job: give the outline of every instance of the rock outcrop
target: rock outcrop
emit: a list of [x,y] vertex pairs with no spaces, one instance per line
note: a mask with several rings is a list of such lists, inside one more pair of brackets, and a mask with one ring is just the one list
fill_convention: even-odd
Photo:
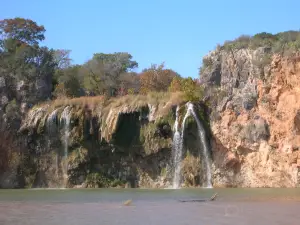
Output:
[[[113,187],[118,186],[139,187],[168,187],[172,181],[173,172],[172,157],[172,140],[173,132],[172,128],[175,120],[175,110],[177,105],[182,105],[182,113],[186,113],[181,94],[176,93],[157,96],[128,96],[107,100],[101,97],[86,97],[75,99],[58,100],[34,106],[26,115],[22,121],[18,134],[21,138],[25,149],[17,159],[16,165],[23,172],[19,175],[11,172],[2,174],[2,187],[58,187],[62,186],[73,187]],[[185,172],[188,180],[186,185],[199,185],[201,181],[199,166],[194,163],[186,168]],[[191,134],[186,135],[186,140],[191,139],[194,144],[187,143],[187,151],[196,156],[195,162],[199,161],[199,148],[194,142],[196,130],[193,126],[194,122],[192,120],[187,127]],[[10,180],[10,184],[4,184],[4,178]],[[7,178],[7,174],[11,175]]]
[[22,177],[21,164],[28,163],[27,158],[22,158],[22,154],[28,151],[25,146],[25,138],[17,135],[23,119],[26,115],[29,109],[40,102],[45,101],[50,98],[52,89],[52,76],[48,74],[39,76],[35,81],[24,78],[23,80],[11,74],[6,74],[1,69],[0,74],[0,187],[5,187],[9,188],[14,187],[24,187],[25,182]]
[[299,185],[300,175],[300,165],[299,150],[300,138],[298,130],[299,122],[300,94],[299,90],[300,74],[300,58],[296,56],[290,57],[284,57],[274,54],[266,64],[256,62],[263,59],[270,49],[261,47],[255,50],[246,49],[232,50],[217,49],[204,58],[204,62],[208,62],[202,70],[201,82],[206,86],[207,94],[210,98],[213,105],[211,115],[211,129],[213,134],[212,145],[215,171],[214,176],[214,186],[261,187],[294,187]]

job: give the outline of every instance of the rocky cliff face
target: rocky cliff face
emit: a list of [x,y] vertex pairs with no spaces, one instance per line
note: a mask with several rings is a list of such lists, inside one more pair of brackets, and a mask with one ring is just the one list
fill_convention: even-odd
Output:
[[[211,129],[213,134],[212,147],[214,158],[214,186],[267,187],[294,187],[299,185],[300,177],[300,155],[299,146],[300,142],[298,116],[299,118],[300,98],[299,86],[300,78],[300,58],[296,56],[285,57],[269,54],[269,49],[261,47],[255,50],[245,49],[227,51],[220,48],[212,52],[204,58],[205,65],[202,71],[202,81],[206,88],[206,92],[211,101],[212,106],[211,119]],[[268,60],[265,59],[268,54]]]
[[[128,96],[106,100],[101,97],[89,97],[74,99],[58,100],[35,106],[28,112],[22,121],[18,134],[21,138],[25,148],[20,155],[13,155],[9,158],[14,162],[21,172],[2,174],[2,187],[110,187],[127,185],[133,187],[169,187],[172,181],[174,168],[172,158],[172,145],[173,127],[175,119],[175,113],[177,105],[181,105],[180,123],[185,112],[184,102],[180,93],[166,94],[139,96]],[[192,118],[187,125],[187,134],[185,138],[186,151],[183,156],[184,160],[184,183],[188,186],[193,186],[201,184],[201,173],[199,161],[199,149],[197,137],[197,128]],[[196,107],[200,118],[204,113],[201,107]]]
[[[52,76],[47,74],[39,76],[37,79],[33,80],[18,78],[12,74],[5,74],[1,69],[0,74],[0,186],[5,187],[24,187],[24,182],[21,178],[21,172],[20,168],[21,164],[19,158],[21,157],[21,153],[26,151],[23,137],[16,135],[21,125],[23,119],[26,116],[27,112],[33,105],[46,100],[51,97],[52,85],[51,81]],[[23,164],[27,160],[21,160]],[[16,182],[16,176],[20,182]]]
[[[47,101],[51,93],[51,83],[48,76],[36,82],[17,81],[7,75],[0,77],[0,188],[35,187],[125,187],[170,187],[174,173],[172,141],[176,107],[180,107],[178,121],[180,125],[186,112],[185,103],[181,93],[164,93],[150,94],[146,96],[130,95],[118,98],[88,97]],[[212,155],[212,182],[215,187],[294,187],[300,184],[300,59],[297,55],[285,57],[271,53],[269,48],[261,47],[255,49],[243,48],[237,50],[221,47],[209,53],[204,59],[204,64],[201,71],[201,81],[205,88],[205,103],[199,102],[194,104],[197,116],[206,129]],[[184,148],[182,163],[183,186],[197,186],[203,184],[204,171],[201,162],[201,147],[196,123],[193,118],[189,118],[185,127]]]

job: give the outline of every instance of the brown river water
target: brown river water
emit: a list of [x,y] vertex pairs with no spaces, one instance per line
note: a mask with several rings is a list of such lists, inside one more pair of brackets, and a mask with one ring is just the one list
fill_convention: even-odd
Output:
[[[0,225],[118,225],[194,225],[215,225],[220,224],[241,225],[245,224],[258,225],[262,224],[271,225],[279,224],[286,225],[300,225],[300,189],[198,189],[183,189],[177,190],[163,189],[51,189],[5,190],[0,190]],[[218,195],[215,201],[203,202],[180,202],[180,200],[209,199],[216,191]],[[131,205],[123,205],[128,200],[132,200]]]

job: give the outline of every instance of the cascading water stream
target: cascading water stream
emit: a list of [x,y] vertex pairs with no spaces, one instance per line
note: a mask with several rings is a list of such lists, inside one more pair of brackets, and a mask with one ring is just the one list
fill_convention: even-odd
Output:
[[177,189],[180,187],[181,173],[181,166],[183,147],[184,134],[185,130],[185,125],[186,121],[189,116],[193,116],[197,124],[198,132],[201,143],[203,147],[203,151],[204,161],[206,173],[206,182],[205,187],[212,187],[211,178],[211,172],[209,155],[208,146],[205,134],[205,131],[194,110],[193,104],[191,103],[186,103],[187,111],[182,122],[181,128],[182,131],[181,136],[178,128],[179,124],[178,120],[179,114],[178,116],[179,107],[177,107],[176,112],[176,118],[174,126],[173,147],[174,154],[173,159],[174,168],[173,185],[173,189]]
[[211,181],[212,177],[211,170],[210,164],[211,165],[210,161],[208,145],[205,133],[205,130],[203,126],[199,120],[194,110],[193,104],[191,103],[187,103],[188,105],[188,109],[195,120],[197,124],[198,132],[201,143],[203,147],[203,152],[205,168],[206,176],[206,185],[205,183],[204,187],[211,188],[212,187],[212,183]]
[[66,183],[67,175],[68,163],[67,158],[68,160],[68,148],[69,140],[70,130],[69,132],[70,126],[70,108],[68,105],[63,111],[61,115],[60,122],[62,125],[63,123],[64,137],[63,135],[64,143],[64,173],[65,185]]
[[174,150],[173,157],[174,172],[173,181],[173,188],[175,189],[179,188],[180,183],[180,179],[181,165],[180,166],[182,156],[181,145],[181,137],[180,133],[178,129],[179,124],[178,120],[179,112],[179,106],[177,106],[176,111],[176,119],[175,121],[173,131],[174,129],[173,142],[173,152]]
[[[52,148],[51,147],[51,143],[52,135],[56,135],[57,133],[57,114],[58,110],[57,109],[52,112],[51,113],[47,118],[46,125],[46,129],[48,133],[48,149]],[[56,154],[56,176],[58,177],[59,162],[58,161],[58,151]]]
[[187,110],[187,113],[186,113],[182,122],[181,128],[182,131],[181,136],[178,128],[179,124],[178,120],[179,114],[179,107],[177,107],[176,112],[176,118],[174,126],[174,131],[175,131],[173,139],[174,159],[174,170],[173,185],[173,189],[177,189],[180,187],[181,179],[181,166],[183,147],[183,142],[185,127],[185,123],[187,119],[190,115],[190,110]]

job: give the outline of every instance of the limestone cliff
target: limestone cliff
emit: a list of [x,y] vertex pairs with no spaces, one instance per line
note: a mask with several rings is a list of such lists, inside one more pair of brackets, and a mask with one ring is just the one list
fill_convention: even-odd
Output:
[[[21,176],[11,176],[5,177],[2,173],[2,187],[8,186],[43,187],[111,187],[128,185],[132,187],[168,187],[172,181],[173,172],[172,157],[172,138],[176,107],[181,106],[181,121],[185,110],[184,102],[181,93],[158,93],[145,96],[128,95],[124,97],[107,99],[100,97],[87,97],[50,101],[33,107],[22,121],[18,134],[23,139],[24,149],[20,157],[12,156],[11,159],[16,161],[22,172]],[[201,181],[201,173],[199,161],[199,149],[197,142],[195,122],[191,119],[187,128],[190,133],[186,134],[185,143],[187,151],[184,155],[185,161],[184,177],[185,185],[199,185]],[[204,111],[199,107],[199,114],[204,115]],[[22,185],[18,183],[21,177]]]
[[[34,80],[24,77],[17,77],[13,74],[8,74],[3,70],[1,68],[0,75],[0,187],[24,187],[24,181],[22,178],[20,166],[21,167],[20,159],[22,152],[27,151],[23,142],[23,137],[18,136],[17,134],[23,119],[26,115],[27,111],[37,103],[47,100],[51,96],[52,86],[51,79],[53,78],[48,74],[42,74]],[[21,163],[27,163],[25,158]],[[18,181],[16,183],[16,176]]]
[[[242,48],[229,51],[221,48],[211,52],[204,58],[205,65],[202,70],[201,82],[206,86],[206,92],[212,106],[211,119],[211,129],[213,134],[212,147],[214,158],[214,186],[265,187],[294,187],[299,185],[300,177],[300,155],[299,146],[300,142],[298,116],[299,118],[300,98],[299,86],[300,78],[300,59],[297,54],[287,57],[277,54],[270,54],[270,48],[261,47],[257,49]],[[266,56],[270,57],[268,61],[264,61]]]

